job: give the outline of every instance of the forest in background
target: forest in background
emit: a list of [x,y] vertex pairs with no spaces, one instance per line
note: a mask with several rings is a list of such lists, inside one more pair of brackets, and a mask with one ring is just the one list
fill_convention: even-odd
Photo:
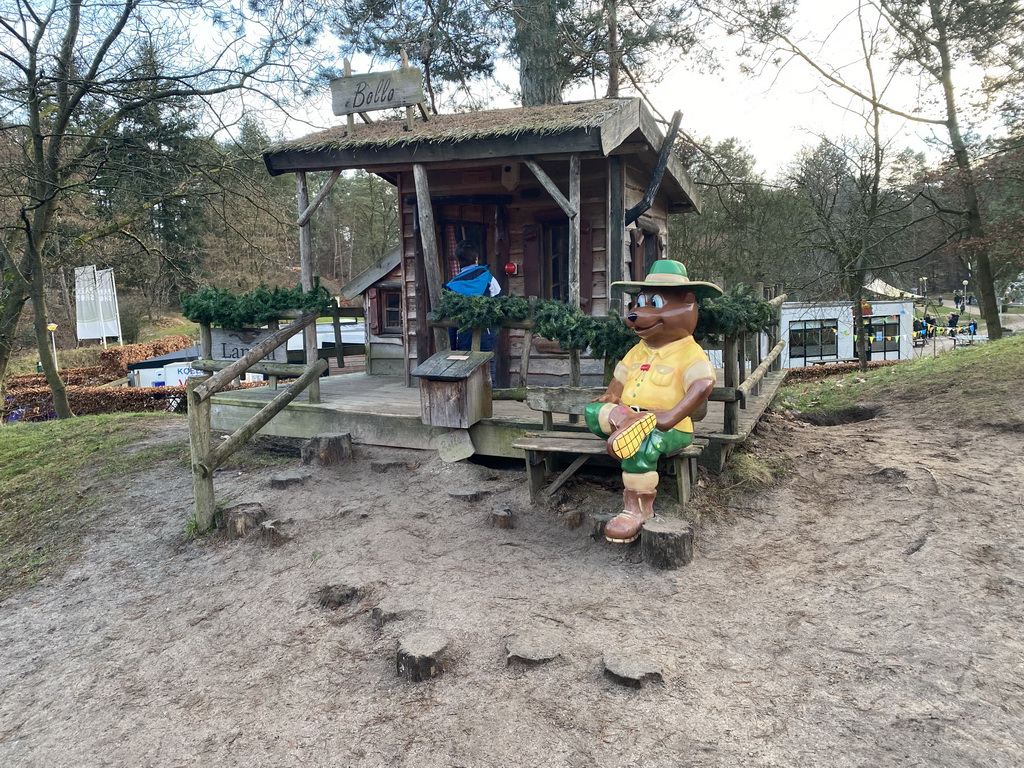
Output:
[[[859,98],[864,128],[858,136],[831,136],[805,148],[774,178],[763,178],[741,137],[681,137],[676,147],[703,196],[704,214],[673,217],[668,248],[696,274],[729,285],[759,281],[779,285],[798,298],[851,298],[870,275],[908,291],[953,292],[967,278],[990,314],[1024,269],[1024,162],[1020,56],[1024,15],[1017,0],[854,1],[864,55],[853,65],[808,52],[793,24],[796,2],[645,2],[542,0],[487,4],[472,0],[364,0],[340,5],[312,0],[287,5],[256,0],[243,8],[212,0],[192,3],[0,0],[0,260],[0,379],[12,354],[37,347],[56,397],[61,384],[47,346],[46,322],[59,324],[59,347],[74,346],[73,267],[92,264],[115,269],[128,336],[141,318],[175,310],[179,292],[210,284],[242,292],[260,284],[292,286],[299,281],[294,180],[268,176],[260,154],[274,140],[265,111],[292,111],[340,71],[341,57],[363,53],[392,68],[401,49],[423,70],[430,108],[443,111],[484,108],[482,83],[494,81],[497,62],[512,61],[519,75],[518,87],[504,84],[524,105],[558,102],[572,86],[588,82],[608,96],[642,95],[670,60],[714,67],[711,28],[728,29],[748,57],[747,77],[762,76],[782,60],[805,65],[818,79]],[[314,267],[333,291],[397,244],[396,190],[376,176],[345,173],[313,221]],[[893,116],[927,122],[945,142],[945,160],[936,163],[888,138],[882,125]],[[931,79],[915,104],[890,104],[887,87],[897,75]],[[957,84],[958,65],[982,68],[987,77],[973,91]],[[1001,125],[997,138],[979,132],[995,120]],[[327,33],[342,45],[325,49]],[[195,29],[211,30],[197,45]],[[654,103],[656,115],[671,107]]]

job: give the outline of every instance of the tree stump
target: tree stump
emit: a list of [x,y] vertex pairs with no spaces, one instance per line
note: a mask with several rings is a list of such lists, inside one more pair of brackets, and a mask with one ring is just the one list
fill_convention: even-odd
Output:
[[690,563],[693,556],[693,533],[691,525],[683,520],[656,516],[645,523],[641,533],[641,558],[655,569],[675,569]]
[[245,502],[232,505],[223,509],[223,526],[224,534],[229,538],[237,539],[244,538],[261,527],[262,523],[266,520],[267,514],[261,504]]
[[444,670],[447,661],[448,641],[439,631],[419,631],[406,636],[397,642],[397,675],[411,682],[425,681],[438,675]]
[[270,488],[280,490],[286,489],[292,486],[304,483],[312,477],[312,471],[306,470],[287,470],[272,475],[270,479]]
[[315,462],[322,466],[334,466],[351,460],[353,456],[352,440],[350,433],[331,433],[312,437],[302,446],[301,453],[303,464],[311,464]]
[[512,510],[508,508],[495,508],[488,515],[488,520],[490,524],[498,528],[505,529],[511,529],[515,527],[515,516]]

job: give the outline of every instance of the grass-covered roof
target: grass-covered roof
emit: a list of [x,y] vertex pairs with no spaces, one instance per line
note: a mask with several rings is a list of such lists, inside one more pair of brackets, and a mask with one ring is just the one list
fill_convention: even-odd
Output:
[[456,114],[432,115],[427,122],[418,116],[412,131],[407,131],[405,119],[379,121],[369,124],[358,123],[350,136],[344,124],[294,140],[279,143],[268,149],[268,153],[301,151],[349,150],[433,144],[459,143],[464,141],[551,135],[582,129],[598,129],[610,116],[629,106],[636,99],[604,99],[575,103],[471,112]]

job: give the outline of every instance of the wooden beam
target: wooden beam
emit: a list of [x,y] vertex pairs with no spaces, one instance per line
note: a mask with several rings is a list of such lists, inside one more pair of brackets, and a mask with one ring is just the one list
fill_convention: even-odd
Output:
[[[307,218],[307,222],[299,226],[299,247],[301,278],[301,284],[304,291],[311,291],[314,285],[312,243],[312,231]],[[315,325],[306,325],[304,335],[304,345],[305,357],[307,364],[318,358],[318,343]],[[303,172],[296,175],[296,187],[298,210],[303,212],[310,208],[306,174]],[[310,401],[316,403],[320,402],[319,381],[314,381],[310,388]]]
[[[241,358],[233,362],[226,368],[208,379],[195,389],[194,395],[197,401],[207,400],[228,383],[243,373],[254,364],[262,360],[265,356],[285,342],[300,330],[316,322],[317,317],[316,313],[309,312],[302,315],[286,327],[279,330],[253,348]],[[189,400],[189,406],[193,405],[193,400]]]
[[622,301],[621,294],[612,291],[610,287],[613,282],[624,280],[624,260],[625,214],[623,161],[619,156],[608,157],[608,219],[606,235],[607,248],[606,252],[608,293],[608,299],[606,303],[606,315],[622,315]]
[[253,436],[310,384],[315,381],[328,366],[327,360],[318,360],[306,367],[305,372],[269,402],[226,440],[221,443],[208,454],[202,468],[212,476],[212,472]]
[[[551,196],[567,216],[571,218],[577,215],[578,209],[578,205],[574,206],[562,193],[554,182],[540,166],[533,159],[525,158],[524,162],[530,169],[545,189]],[[572,156],[579,162],[579,154],[573,154]]]
[[[417,201],[417,209],[423,253],[423,257],[431,309],[438,307],[442,299],[443,283],[440,265],[440,258],[426,168],[422,163],[415,163],[413,169]],[[443,329],[434,326],[435,352],[444,351],[450,348],[448,333]]]
[[675,111],[670,128],[663,141],[657,164],[647,189],[642,200],[627,212],[624,222],[627,226],[637,220],[641,214],[650,208],[661,185],[665,170],[668,165],[675,139],[678,132],[682,116],[682,111]]
[[760,383],[763,378],[771,369],[773,363],[779,356],[786,345],[786,340],[779,340],[778,342],[759,365],[752,371],[750,375],[741,385],[736,388],[741,400],[744,402],[746,397],[750,396],[751,391]]
[[[568,256],[569,304],[574,309],[579,309],[581,305],[580,267],[581,231],[580,203],[581,199],[581,166],[579,154],[575,154],[570,157],[569,166],[569,207],[576,212],[570,215],[569,228]],[[569,353],[570,371],[570,385],[575,387],[580,385],[581,376],[580,351],[573,349]]]
[[326,183],[325,183],[311,203],[305,209],[301,211],[297,221],[297,226],[302,227],[306,225],[310,220],[313,214],[321,204],[342,173],[341,169],[335,169]]

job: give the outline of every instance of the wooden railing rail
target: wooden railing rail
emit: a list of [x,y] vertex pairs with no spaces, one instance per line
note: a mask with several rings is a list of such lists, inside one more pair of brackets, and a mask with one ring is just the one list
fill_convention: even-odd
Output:
[[[222,368],[216,374],[188,378],[186,389],[196,525],[198,531],[207,531],[213,526],[216,509],[213,482],[213,472],[219,466],[306,388],[310,388],[310,401],[319,402],[311,385],[318,382],[320,374],[329,367],[325,359],[310,360],[306,366],[292,366],[261,362],[263,358],[316,320],[317,313],[306,313],[252,348],[242,358],[230,363],[219,361],[197,361],[196,365],[209,369]],[[276,396],[225,441],[215,448],[211,446],[212,429],[211,424],[212,396],[250,369],[259,369],[273,375],[299,373],[298,378]],[[204,346],[203,352],[210,354],[209,346]]]

